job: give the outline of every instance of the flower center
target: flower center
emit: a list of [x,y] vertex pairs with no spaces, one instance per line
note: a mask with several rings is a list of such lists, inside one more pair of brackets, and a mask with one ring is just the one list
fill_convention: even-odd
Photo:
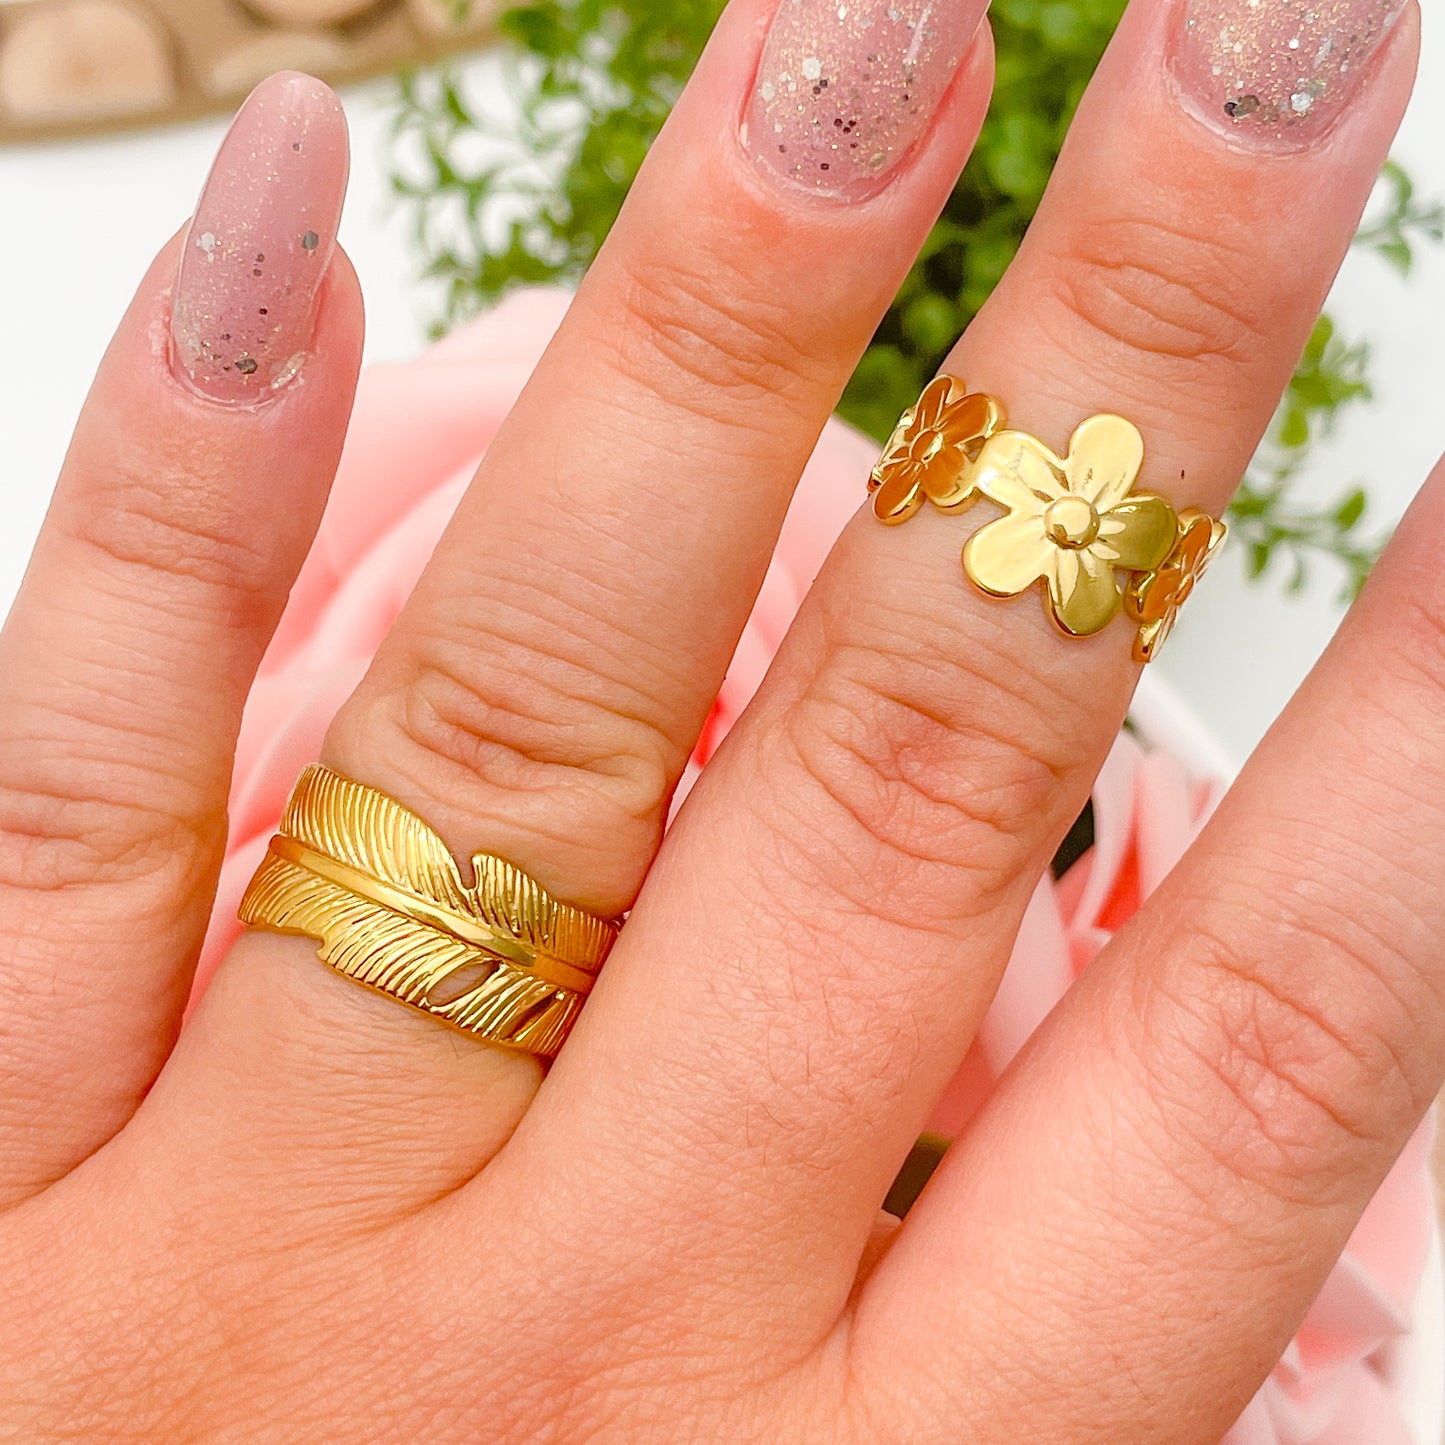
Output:
[[933,460],[944,447],[944,437],[935,430],[929,430],[918,435],[914,440],[910,449],[911,458],[916,464],[925,465]]
[[1072,550],[1085,548],[1094,542],[1099,532],[1099,518],[1094,508],[1086,498],[1070,493],[1052,502],[1044,513],[1045,530],[1050,540],[1060,547]]

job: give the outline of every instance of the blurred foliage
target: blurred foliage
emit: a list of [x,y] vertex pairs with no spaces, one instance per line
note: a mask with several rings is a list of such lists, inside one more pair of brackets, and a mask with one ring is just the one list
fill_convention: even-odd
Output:
[[1248,575],[1259,577],[1275,563],[1288,569],[1288,590],[1297,591],[1307,582],[1310,554],[1327,553],[1344,569],[1344,596],[1357,595],[1378,557],[1386,536],[1369,537],[1364,531],[1367,497],[1363,487],[1355,484],[1341,498],[1321,510],[1300,504],[1297,482],[1315,441],[1328,436],[1346,410],[1373,397],[1368,378],[1368,347],[1339,339],[1333,321],[1327,315],[1318,321],[1273,424],[1232,505],[1230,518],[1236,543],[1245,546]]
[[1391,161],[1385,167],[1380,181],[1388,201],[1381,215],[1367,219],[1356,238],[1356,243],[1373,250],[1387,261],[1402,275],[1408,276],[1414,263],[1416,245],[1421,238],[1438,244],[1445,240],[1445,207],[1436,202],[1422,203],[1416,198],[1413,181],[1398,163]]
[[[402,78],[395,115],[395,191],[412,208],[424,275],[441,293],[438,333],[477,313],[519,284],[575,283],[598,251],[656,133],[676,100],[722,8],[722,0],[539,0],[504,12],[498,27],[507,44],[507,103],[490,111],[457,69],[431,70]],[[1001,278],[1038,206],[1076,105],[1122,13],[1125,0],[994,0],[991,11],[997,51],[997,88],[976,151],[842,399],[840,414],[875,437],[884,438]],[[1357,488],[1322,510],[1302,494],[1301,476],[1316,443],[1330,435],[1344,412],[1370,399],[1368,347],[1342,340],[1327,318],[1320,323],[1231,514],[1255,576],[1279,562],[1293,588],[1304,584],[1312,557],[1327,554],[1343,568],[1347,591],[1357,590],[1377,556],[1382,539],[1368,532],[1364,490]],[[1445,235],[1445,209],[1419,201],[1406,172],[1391,163],[1358,241],[1407,274],[1417,245]]]

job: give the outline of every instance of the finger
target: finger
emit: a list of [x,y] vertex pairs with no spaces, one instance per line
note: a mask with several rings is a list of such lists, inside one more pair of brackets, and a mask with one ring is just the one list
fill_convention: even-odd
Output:
[[[656,848],[670,795],[700,732],[756,595],[795,484],[841,391],[920,247],[973,143],[987,102],[992,62],[986,37],[976,45],[984,2],[857,7],[846,20],[822,0],[780,7],[769,53],[785,55],[775,97],[742,112],[771,0],[746,0],[729,11],[561,329],[490,453],[413,600],[327,744],[330,760],[423,808],[440,831],[463,842],[482,836],[565,896],[608,917],[629,907]],[[885,72],[913,77],[910,103],[877,92]],[[836,48],[835,99],[813,48]],[[849,67],[880,76],[867,91]]]
[[[820,578],[759,701],[701,783],[665,847],[606,977],[539,1103],[499,1166],[515,1181],[532,1177],[542,1153],[588,1171],[589,1222],[645,1208],[695,1222],[685,1262],[672,1258],[655,1288],[695,1310],[697,1289],[718,1309],[741,1307],[715,1280],[779,1300],[780,1327],[829,1329],[853,1286],[853,1270],[889,1182],[963,1055],[1002,972],[1027,901],[1117,733],[1135,677],[1129,629],[1120,623],[1089,641],[1061,640],[1034,595],[997,603],[966,585],[958,557],[971,525],[927,507],[905,526],[885,529],[866,513],[846,533]],[[1261,145],[1186,110],[1167,67],[1175,7],[1149,0],[1130,11],[1081,109],[1045,201],[1016,263],[952,359],[948,370],[1005,399],[1018,424],[1060,447],[1090,412],[1121,411],[1140,425],[1148,447],[1141,488],[1158,488],[1178,505],[1220,510],[1264,429],[1354,229],[1408,93],[1416,39],[1413,11],[1333,132]],[[676,1162],[638,1163],[663,1129]],[[777,1266],[769,1280],[744,1265],[762,1250]],[[659,1270],[640,1246],[618,1269]],[[705,1207],[723,1190],[727,1211]]]
[[107,1139],[129,1116],[171,1048],[224,846],[226,797],[239,716],[256,667],[317,524],[344,435],[360,352],[361,312],[356,280],[344,261],[330,264],[348,168],[344,118],[332,92],[306,76],[280,75],[262,85],[243,108],[222,149],[187,238],[168,247],[153,265],[105,358],[82,416],[28,574],[0,640],[0,960],[6,1004],[0,1015],[0,1203],[53,1180]]
[[[1066,1001],[938,1175],[863,1305],[863,1337],[882,1351],[919,1347],[927,1371],[982,1382],[999,1440],[1022,1419],[1042,1438],[1216,1441],[1240,1413],[1295,1332],[1369,1200],[1445,1080],[1445,971],[1439,951],[1445,896],[1430,862],[1445,843],[1445,732],[1439,703],[1445,680],[1445,593],[1437,560],[1445,523],[1445,466],[1417,501],[1341,635],[1259,750],[1196,846]],[[1024,1340],[1049,1392],[1023,1400],[993,1365]],[[1012,1278],[1050,1280],[1021,1318]],[[955,1327],[988,1299],[989,1336]]]
[[[792,489],[841,390],[956,178],[982,117],[991,69],[986,37],[973,44],[981,6],[865,3],[849,13],[875,17],[868,42],[833,4],[784,5],[782,47],[799,62],[789,111],[749,112],[749,136],[782,134],[818,163],[803,179],[778,170],[771,138],[761,160],[739,142],[738,127],[772,6],[745,0],[729,10],[553,345],[509,420],[364,687],[332,729],[325,758],[340,771],[391,794],[430,822],[462,858],[480,848],[503,854],[560,897],[612,916],[628,906],[657,846],[669,796],[709,710],[760,582]],[[258,1117],[289,1155],[297,1135],[359,1127],[348,1111],[372,1082],[404,1073],[416,1095],[396,1102],[417,1119],[395,1147],[420,1150],[442,1171],[472,1173],[535,1085],[534,1064],[490,1052],[316,967],[311,946],[249,941],[196,1019],[196,1045],[220,1066],[249,1055],[259,1090]],[[884,77],[914,76],[911,102],[851,84],[837,106],[794,32],[806,10],[835,77],[872,65]],[[318,1050],[314,1020],[332,1017],[355,1037],[345,1065]],[[311,1026],[257,1028],[300,990]],[[352,1168],[396,1174],[385,1153],[351,1151]],[[820,121],[834,140],[811,140]]]

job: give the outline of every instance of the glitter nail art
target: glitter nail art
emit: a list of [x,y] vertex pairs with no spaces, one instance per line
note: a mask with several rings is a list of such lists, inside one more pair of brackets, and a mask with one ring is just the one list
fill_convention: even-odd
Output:
[[1209,121],[1268,144],[1294,147],[1320,135],[1359,98],[1368,64],[1404,8],[1405,0],[1181,0],[1183,19],[1176,48],[1175,71],[1187,96]]
[[975,36],[987,7],[986,0],[781,0],[764,48],[743,128],[743,143],[761,166],[812,192],[848,200],[864,199],[880,191],[924,132]]
[[219,151],[184,244],[172,313],[172,362],[175,372],[203,395],[228,403],[259,402],[289,381],[301,367],[310,343],[319,289],[333,250],[348,174],[346,125],[336,96],[318,80],[289,72],[266,80],[245,102]]

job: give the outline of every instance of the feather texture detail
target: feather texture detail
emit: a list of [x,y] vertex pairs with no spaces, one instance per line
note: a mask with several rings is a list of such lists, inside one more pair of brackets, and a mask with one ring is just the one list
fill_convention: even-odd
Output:
[[282,828],[241,902],[241,920],[250,925],[317,939],[322,960],[347,976],[486,1039],[547,1057],[555,1056],[575,1020],[592,977],[617,937],[620,925],[558,902],[522,871],[494,856],[479,853],[472,861],[476,879],[468,886],[446,845],[423,821],[388,797],[315,766],[302,775],[284,813]]

